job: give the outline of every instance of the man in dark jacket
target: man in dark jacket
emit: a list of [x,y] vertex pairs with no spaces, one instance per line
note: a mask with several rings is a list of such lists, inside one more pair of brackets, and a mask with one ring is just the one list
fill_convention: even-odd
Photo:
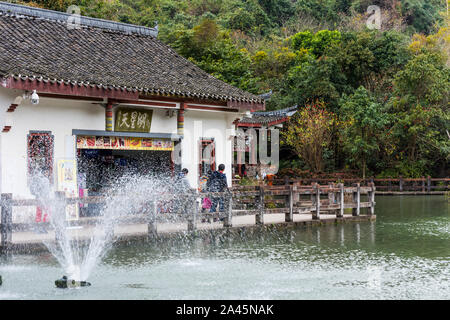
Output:
[[[208,182],[208,191],[213,192],[223,192],[228,189],[227,180],[226,176],[224,172],[225,168],[225,164],[220,164],[218,168],[219,170],[213,172]],[[224,197],[212,197],[212,204],[210,212],[216,212],[217,205],[219,202],[219,211],[224,211]]]

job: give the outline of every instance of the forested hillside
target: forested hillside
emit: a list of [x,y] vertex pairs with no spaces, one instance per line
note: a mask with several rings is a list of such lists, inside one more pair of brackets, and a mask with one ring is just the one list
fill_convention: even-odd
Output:
[[[79,5],[83,15],[153,27],[157,20],[161,40],[214,76],[250,92],[260,94],[272,90],[273,94],[266,107],[269,111],[299,104],[300,110],[282,133],[284,149],[291,151],[284,154],[283,166],[318,172],[357,170],[361,175],[418,177],[423,175],[448,176],[450,156],[450,112],[449,108],[450,74],[450,36],[447,0],[192,0],[108,0],[56,0],[40,1],[16,1],[16,2],[65,12],[71,4]],[[381,9],[380,29],[369,30],[366,22],[374,16],[367,10],[373,4]]]

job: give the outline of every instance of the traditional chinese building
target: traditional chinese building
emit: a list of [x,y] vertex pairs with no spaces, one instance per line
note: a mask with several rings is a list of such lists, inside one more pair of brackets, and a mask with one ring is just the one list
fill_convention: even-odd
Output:
[[[271,111],[259,111],[251,112],[236,122],[237,129],[240,129],[240,132],[245,134],[245,143],[240,145],[237,141],[234,145],[235,157],[243,160],[234,162],[234,174],[240,176],[248,176],[252,177],[264,175],[264,166],[261,166],[257,155],[259,148],[259,136],[258,131],[260,130],[281,129],[286,122],[297,112],[298,108],[296,105],[292,107]],[[253,129],[255,134],[255,135],[249,134],[249,129]],[[270,97],[270,94],[266,94],[267,98],[266,99]],[[270,140],[270,132],[268,132],[268,137]],[[239,136],[234,139],[239,139]],[[265,96],[259,96],[263,98]]]
[[[64,13],[0,2],[0,139],[1,193],[12,193],[14,198],[28,198],[33,195],[28,179],[33,170],[39,170],[59,189],[68,190],[83,187],[92,191],[122,169],[143,172],[174,173],[183,166],[189,169],[188,177],[192,186],[197,186],[199,175],[223,162],[230,182],[232,175],[232,145],[236,121],[248,111],[264,110],[264,100],[225,83],[206,73],[157,39],[157,28],[150,28],[79,16],[74,17]],[[73,174],[60,175],[71,170]]]

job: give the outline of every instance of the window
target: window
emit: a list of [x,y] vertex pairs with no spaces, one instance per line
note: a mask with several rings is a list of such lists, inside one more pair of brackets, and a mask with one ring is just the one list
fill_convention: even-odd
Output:
[[50,131],[30,131],[27,137],[28,141],[27,145],[28,147],[28,174],[31,176],[38,172],[49,179],[50,183],[53,183],[53,163],[54,137]]

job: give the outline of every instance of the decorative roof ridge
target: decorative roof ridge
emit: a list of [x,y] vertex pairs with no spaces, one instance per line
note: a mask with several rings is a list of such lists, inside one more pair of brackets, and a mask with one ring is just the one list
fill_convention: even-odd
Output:
[[127,34],[135,34],[155,37],[156,38],[158,34],[158,27],[157,25],[153,28],[117,22],[101,19],[88,17],[79,15],[74,15],[62,12],[38,8],[30,7],[22,5],[0,1],[0,14],[7,14],[18,17],[31,17],[49,20],[57,22],[62,22],[67,23],[71,17],[76,17],[76,22],[83,26],[84,26],[120,32]]
[[297,110],[298,106],[296,104],[295,106],[289,107],[283,109],[270,111],[258,112],[252,112],[252,115],[255,116],[264,117],[279,116],[283,116],[288,113],[293,111]]

